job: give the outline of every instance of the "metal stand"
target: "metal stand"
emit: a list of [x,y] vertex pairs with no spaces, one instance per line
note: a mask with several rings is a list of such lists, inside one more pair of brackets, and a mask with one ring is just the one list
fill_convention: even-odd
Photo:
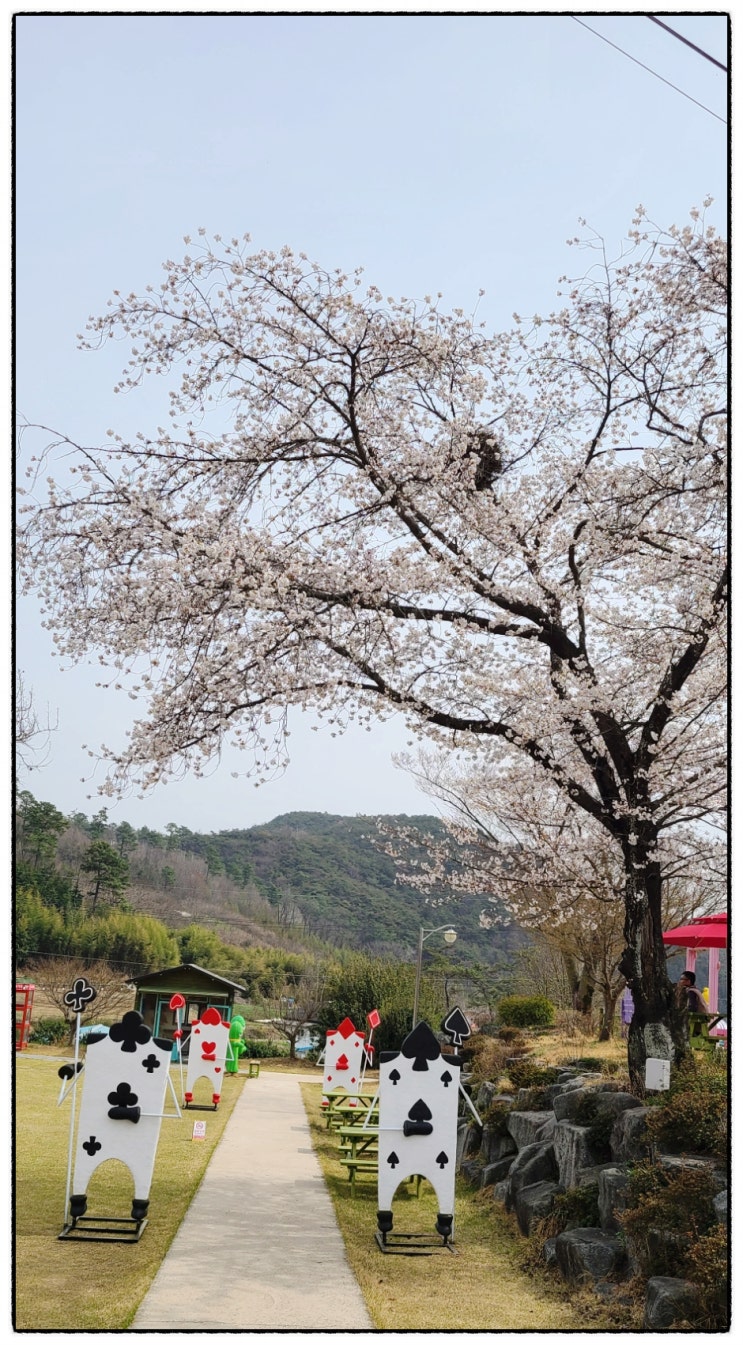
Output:
[[139,1221],[128,1217],[113,1217],[84,1215],[72,1220],[58,1236],[58,1240],[135,1243],[139,1241],[148,1221],[146,1218]]
[[431,1256],[434,1252],[447,1251],[454,1255],[459,1254],[447,1237],[437,1237],[427,1233],[397,1233],[376,1231],[375,1238],[378,1246],[383,1253],[411,1256]]

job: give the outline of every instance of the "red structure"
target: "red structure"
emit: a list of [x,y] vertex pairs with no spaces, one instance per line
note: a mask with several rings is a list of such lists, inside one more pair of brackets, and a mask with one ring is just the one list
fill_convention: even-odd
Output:
[[20,984],[16,982],[15,989],[15,1050],[21,1050],[27,1047],[29,1038],[35,985],[27,983]]
[[728,916],[725,912],[697,918],[686,925],[673,928],[663,933],[663,942],[668,945],[687,948],[686,970],[695,970],[697,950],[709,950],[709,1008],[711,1013],[717,1013],[718,1006],[719,949],[728,947]]

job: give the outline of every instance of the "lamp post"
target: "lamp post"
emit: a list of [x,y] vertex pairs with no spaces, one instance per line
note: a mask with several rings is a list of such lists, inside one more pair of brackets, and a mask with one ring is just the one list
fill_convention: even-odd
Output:
[[444,941],[450,945],[456,941],[457,935],[455,930],[449,925],[442,926],[427,930],[421,927],[419,931],[413,1013],[412,1027],[415,1028],[417,1024],[420,986],[422,969],[423,946],[426,940],[434,934],[444,931]]

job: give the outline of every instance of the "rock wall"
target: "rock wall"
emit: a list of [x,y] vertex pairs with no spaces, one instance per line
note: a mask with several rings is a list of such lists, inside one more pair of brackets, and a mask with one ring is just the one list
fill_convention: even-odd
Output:
[[[566,1068],[558,1074],[556,1082],[540,1092],[545,1106],[534,1106],[534,1090],[523,1089],[515,1096],[497,1093],[492,1084],[483,1084],[476,1101],[479,1110],[488,1109],[488,1119],[482,1127],[463,1121],[458,1142],[458,1168],[464,1176],[480,1188],[493,1187],[493,1197],[514,1213],[521,1234],[529,1235],[535,1223],[550,1214],[557,1194],[594,1183],[598,1191],[598,1214],[592,1227],[570,1228],[544,1243],[544,1257],[567,1281],[589,1284],[605,1299],[621,1293],[621,1283],[637,1270],[620,1235],[619,1213],[625,1208],[629,1163],[651,1156],[646,1126],[648,1110],[635,1096],[602,1081],[602,1076]],[[646,1328],[667,1327],[689,1303],[692,1289],[685,1281],[656,1278],[647,1281]],[[666,1166],[704,1164],[719,1195],[715,1205],[720,1222],[727,1220],[727,1177],[712,1160],[661,1155],[658,1160]],[[588,1110],[591,1114],[590,1125],[579,1123]]]

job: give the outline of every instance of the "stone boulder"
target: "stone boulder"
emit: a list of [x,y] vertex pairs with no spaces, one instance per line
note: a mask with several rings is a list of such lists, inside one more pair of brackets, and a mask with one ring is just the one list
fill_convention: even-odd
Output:
[[574,1228],[557,1235],[555,1243],[556,1261],[561,1274],[565,1280],[577,1283],[590,1280],[598,1280],[624,1271],[626,1263],[625,1249],[618,1238],[599,1229],[591,1228]]
[[711,1157],[702,1157],[674,1154],[660,1153],[658,1157],[658,1163],[667,1172],[673,1176],[684,1171],[694,1171],[704,1174],[712,1188],[717,1192],[724,1190],[727,1184],[727,1177],[720,1167],[717,1160]]
[[528,1185],[543,1181],[556,1181],[559,1177],[553,1148],[551,1144],[534,1143],[526,1146],[520,1151],[514,1160],[508,1176],[508,1189],[505,1203],[508,1210],[513,1209],[516,1192]]
[[533,1141],[542,1143],[551,1142],[554,1136],[557,1124],[554,1113],[550,1112],[543,1124],[536,1132]]
[[679,1322],[687,1320],[694,1312],[698,1302],[698,1290],[693,1284],[682,1279],[658,1276],[650,1278],[647,1283],[643,1330],[654,1331],[666,1329]]
[[558,1121],[552,1141],[559,1175],[559,1180],[566,1189],[579,1185],[579,1173],[583,1169],[595,1166],[594,1159],[587,1138],[587,1127],[574,1125],[567,1121]]
[[456,1157],[457,1169],[461,1168],[463,1161],[471,1157],[478,1152],[481,1144],[481,1128],[470,1122],[466,1122],[458,1127]]
[[495,1082],[488,1081],[484,1081],[480,1086],[474,1100],[475,1107],[480,1115],[490,1106],[497,1093],[497,1086]]
[[564,1188],[554,1181],[543,1180],[520,1188],[515,1194],[513,1205],[520,1231],[525,1236],[529,1235],[533,1223],[547,1216],[552,1210],[556,1194],[562,1193]]
[[507,1177],[514,1162],[514,1155],[509,1155],[485,1165],[482,1169],[480,1184],[482,1188],[493,1185],[500,1182]]
[[496,1128],[485,1125],[482,1132],[482,1138],[479,1152],[482,1160],[487,1164],[503,1158],[508,1155],[514,1155],[517,1151],[517,1144],[510,1131],[503,1131],[500,1127]]
[[519,1150],[535,1142],[536,1135],[548,1120],[550,1114],[543,1111],[511,1111],[508,1116],[506,1124],[509,1132]]
[[461,1175],[466,1180],[479,1187],[481,1184],[483,1167],[478,1157],[463,1160],[459,1169]]
[[579,1084],[572,1087],[555,1096],[553,1100],[553,1108],[555,1116],[558,1121],[567,1120],[572,1120],[584,1099],[590,1095],[592,1091]]
[[601,1230],[608,1233],[615,1233],[619,1231],[620,1225],[615,1213],[626,1209],[626,1190],[629,1179],[627,1169],[615,1165],[602,1168],[598,1178],[598,1199]]
[[617,1162],[646,1158],[649,1153],[649,1145],[647,1137],[647,1119],[652,1109],[638,1106],[620,1113],[617,1117],[611,1132],[610,1145],[612,1156]]

